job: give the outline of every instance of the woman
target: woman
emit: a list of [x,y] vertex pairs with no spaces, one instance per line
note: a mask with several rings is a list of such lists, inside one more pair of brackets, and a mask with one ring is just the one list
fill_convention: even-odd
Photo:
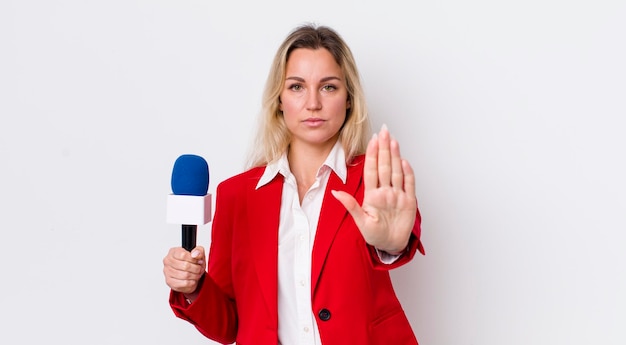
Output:
[[190,253],[179,247],[171,249],[163,261],[167,286],[171,288],[170,303],[175,315],[194,324],[202,334],[218,342],[244,344],[418,344],[391,284],[388,271],[411,260],[417,250],[423,251],[420,241],[420,218],[416,200],[414,174],[409,164],[401,158],[398,144],[384,127],[370,139],[369,119],[356,65],[350,49],[336,32],[327,27],[304,25],[293,30],[279,48],[272,65],[265,90],[259,130],[251,158],[250,169],[221,183],[217,188],[208,266],[205,273],[205,250],[199,246]]

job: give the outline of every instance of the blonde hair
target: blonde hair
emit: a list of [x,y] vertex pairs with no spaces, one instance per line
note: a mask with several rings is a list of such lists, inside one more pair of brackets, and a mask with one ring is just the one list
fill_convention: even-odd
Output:
[[288,148],[291,138],[279,108],[279,96],[284,86],[287,61],[292,51],[299,48],[319,49],[323,48],[329,51],[343,71],[345,77],[350,107],[347,111],[346,119],[340,131],[339,139],[343,146],[346,156],[346,163],[350,163],[355,156],[364,153],[371,134],[370,124],[364,94],[355,60],[349,48],[339,34],[329,27],[310,24],[305,24],[294,29],[286,38],[277,51],[270,69],[263,94],[262,105],[256,136],[248,160],[248,168],[267,165],[277,160]]

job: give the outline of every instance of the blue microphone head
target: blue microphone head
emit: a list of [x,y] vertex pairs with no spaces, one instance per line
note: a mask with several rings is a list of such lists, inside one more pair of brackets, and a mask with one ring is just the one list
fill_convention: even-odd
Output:
[[178,157],[174,165],[171,181],[172,192],[176,195],[184,195],[203,196],[207,194],[209,181],[208,163],[200,156],[190,154],[186,154]]

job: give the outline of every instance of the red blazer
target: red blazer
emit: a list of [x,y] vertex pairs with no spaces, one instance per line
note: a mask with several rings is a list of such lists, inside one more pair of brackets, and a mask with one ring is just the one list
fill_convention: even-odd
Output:
[[[259,344],[278,344],[277,282],[278,272],[278,227],[283,177],[279,174],[271,183],[254,190],[265,168],[254,168],[219,184],[216,191],[216,205],[212,228],[212,238],[208,262],[208,272],[203,278],[198,298],[189,306],[181,293],[171,292],[170,304],[176,316],[188,321],[207,337],[223,344],[235,342],[242,345]],[[364,157],[359,155],[349,167],[345,186],[332,171],[325,193],[312,254],[312,305],[323,345],[369,344],[374,345],[393,345],[418,344],[415,336],[393,289],[388,270],[404,264],[411,260],[418,249],[424,253],[420,240],[420,216],[418,212],[407,252],[391,265],[383,265],[374,249],[366,243],[345,207],[331,195],[330,190],[344,190],[362,202],[364,190],[362,179]]]

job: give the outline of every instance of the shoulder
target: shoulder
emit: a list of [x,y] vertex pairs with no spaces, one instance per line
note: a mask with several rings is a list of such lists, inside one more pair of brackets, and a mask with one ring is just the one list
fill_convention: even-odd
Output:
[[239,174],[233,176],[219,183],[217,189],[218,192],[222,190],[236,190],[244,188],[249,188],[247,187],[251,185],[253,189],[262,175],[266,167],[256,167],[248,170]]

